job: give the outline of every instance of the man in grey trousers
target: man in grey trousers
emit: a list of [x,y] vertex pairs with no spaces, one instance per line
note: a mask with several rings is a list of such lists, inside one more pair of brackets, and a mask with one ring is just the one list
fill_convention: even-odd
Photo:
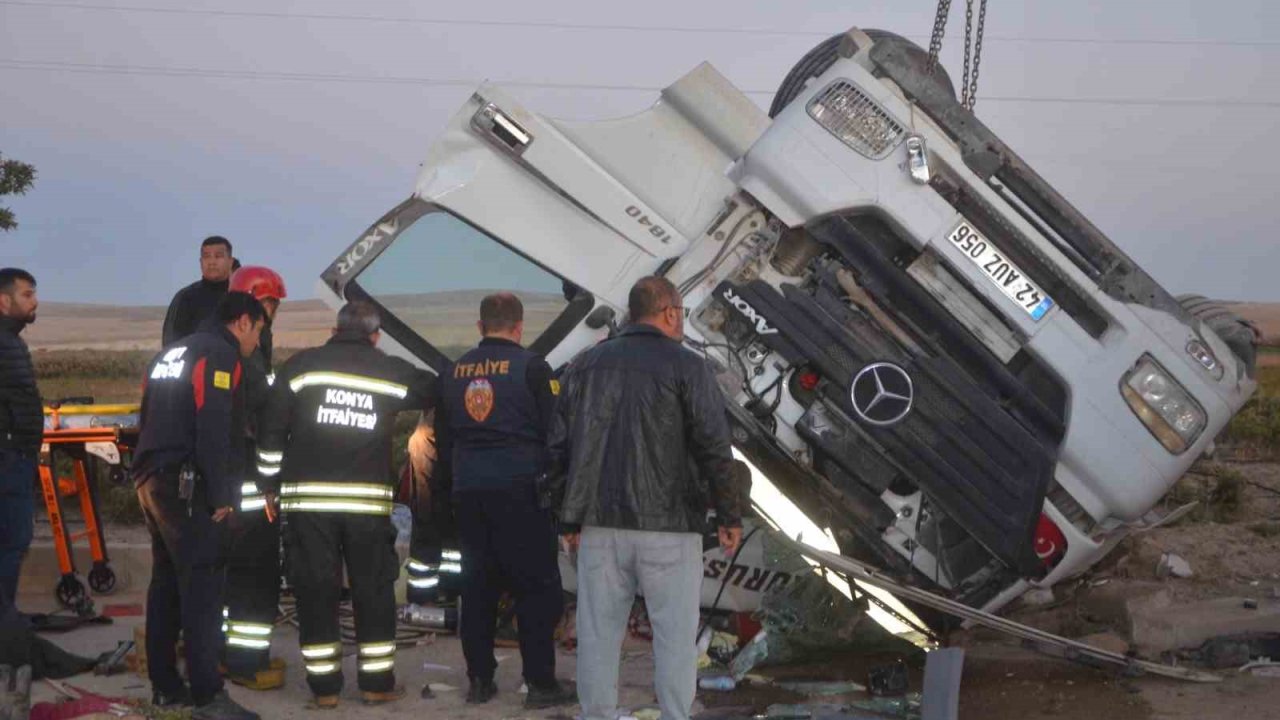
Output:
[[710,369],[701,357],[682,347],[684,312],[678,290],[665,278],[647,276],[636,283],[629,295],[630,324],[616,336],[580,355],[564,376],[562,392],[549,436],[552,458],[549,486],[566,544],[578,553],[578,685],[584,720],[613,720],[617,715],[620,649],[636,591],[644,595],[654,634],[655,688],[664,720],[687,720],[695,695],[700,586],[702,578],[702,534],[708,509],[714,508],[722,549],[732,554],[741,540],[741,515],[746,499],[731,478],[730,435],[722,396]]

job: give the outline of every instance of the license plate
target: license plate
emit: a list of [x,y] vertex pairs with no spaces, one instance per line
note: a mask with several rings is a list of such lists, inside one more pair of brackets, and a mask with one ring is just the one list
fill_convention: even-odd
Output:
[[964,256],[974,263],[998,289],[1026,312],[1035,321],[1041,320],[1054,305],[1053,300],[1027,278],[1026,274],[1009,259],[992,243],[966,222],[961,222],[948,236],[953,245],[959,249]]

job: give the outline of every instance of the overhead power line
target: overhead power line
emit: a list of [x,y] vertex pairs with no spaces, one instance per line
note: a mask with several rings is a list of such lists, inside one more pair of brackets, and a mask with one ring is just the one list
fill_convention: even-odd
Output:
[[[407,85],[474,88],[487,81],[502,86],[562,90],[661,92],[664,86],[619,83],[552,82],[504,79],[497,80],[319,73],[254,70],[229,70],[189,67],[125,65],[13,59],[0,58],[0,70],[34,71],[99,74],[267,81]],[[984,97],[984,101],[1016,103],[1067,104],[1129,106],[1226,107],[1280,108],[1280,101],[1226,98],[1127,98],[995,95]],[[746,95],[773,96],[774,89],[744,89]]]
[[[821,38],[829,37],[834,32],[826,31],[706,26],[639,25],[608,23],[574,23],[543,21],[497,20],[466,20],[383,15],[328,13],[301,13],[260,10],[234,10],[117,5],[31,0],[0,0],[0,5],[65,10],[100,11],[156,14],[163,15],[364,22],[429,25],[611,31],[742,35]],[[985,39],[989,42],[1040,44],[1058,44],[1166,46],[1216,46],[1280,48],[1280,41],[1214,40],[1163,38],[1150,39],[1132,38],[1111,39],[1080,37],[992,36]],[[914,40],[927,40],[928,36],[906,35]]]

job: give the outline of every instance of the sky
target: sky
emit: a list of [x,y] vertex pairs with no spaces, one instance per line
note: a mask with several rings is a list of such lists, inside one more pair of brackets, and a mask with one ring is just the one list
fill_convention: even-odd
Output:
[[[854,26],[892,30],[927,45],[935,8],[933,0],[648,1],[639,5],[582,0],[447,2],[299,0],[0,0],[0,154],[34,164],[40,176],[29,195],[0,199],[18,215],[19,230],[0,234],[0,265],[19,265],[37,274],[43,301],[160,305],[198,276],[198,242],[211,233],[229,237],[243,261],[281,270],[294,298],[312,297],[318,273],[370,224],[409,195],[429,143],[482,80],[502,82],[530,109],[558,119],[610,118],[638,112],[657,100],[657,92],[706,59],[763,108],[792,64],[824,37]],[[1280,200],[1277,196],[1280,117],[1280,4],[1270,0],[1078,0],[1071,2],[990,2],[976,111],[988,125],[1168,289],[1230,299],[1280,302]],[[959,77],[965,3],[954,0],[942,61]]]

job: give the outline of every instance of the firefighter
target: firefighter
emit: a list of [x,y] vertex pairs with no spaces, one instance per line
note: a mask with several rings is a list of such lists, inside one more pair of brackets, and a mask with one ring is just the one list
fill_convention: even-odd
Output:
[[508,588],[515,598],[524,677],[528,686],[526,708],[541,708],[577,702],[574,688],[555,679],[554,631],[563,611],[555,525],[548,505],[540,496],[539,479],[547,470],[546,438],[558,388],[547,362],[521,346],[524,307],[514,294],[500,293],[483,298],[478,326],[483,338],[479,346],[462,355],[441,380],[441,399],[434,422],[439,451],[436,487],[452,487],[452,501],[461,543],[463,608],[460,631],[470,680],[467,703],[484,703],[496,696],[494,646],[498,603],[501,592]]
[[[264,510],[266,501],[256,482],[244,482],[239,512],[233,516],[230,528],[231,544],[227,565],[227,597],[224,628],[226,640],[224,659],[229,680],[256,691],[283,688],[285,663],[269,657],[271,635],[278,611],[281,567],[279,525],[268,518]],[[269,393],[272,376],[272,348],[270,332],[277,311],[287,292],[282,277],[268,267],[246,266],[235,272],[230,279],[229,291],[250,293],[262,303],[267,318],[259,348],[244,364],[245,399],[247,411],[247,455],[249,468],[256,466],[255,436]]]
[[[137,492],[153,545],[153,565],[147,600],[146,653],[156,706],[195,705],[193,717],[255,720],[259,716],[235,704],[226,693],[218,669],[223,581],[223,550],[226,521],[238,504],[243,474],[244,409],[241,359],[255,352],[266,316],[260,303],[246,293],[227,293],[215,310],[218,326],[191,335],[162,350],[148,367],[142,403],[140,435],[132,463]],[[177,672],[176,649],[180,632],[184,639],[189,690]]]
[[394,543],[396,533],[390,519],[394,495],[390,445],[397,411],[428,410],[434,405],[434,378],[428,373],[376,349],[381,321],[374,305],[353,301],[340,310],[332,338],[323,346],[298,353],[286,363],[275,382],[259,434],[258,459],[269,513],[274,520],[277,491],[280,509],[287,517],[284,534],[289,561],[290,581],[295,590],[304,665],[316,708],[336,708],[343,683],[341,638],[338,615],[343,562],[350,582],[358,645],[357,680],[365,704],[380,704],[401,698],[405,691],[394,682],[395,626],[394,584],[400,569]]

